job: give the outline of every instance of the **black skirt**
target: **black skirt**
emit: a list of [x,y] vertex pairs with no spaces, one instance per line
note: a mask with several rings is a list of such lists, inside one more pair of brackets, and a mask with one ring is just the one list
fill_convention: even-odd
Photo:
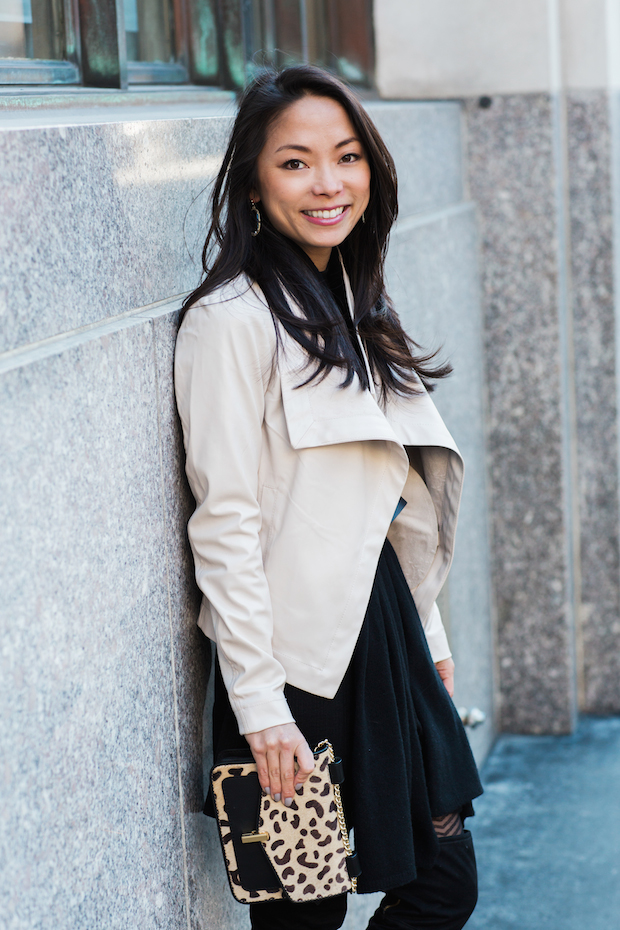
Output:
[[[344,763],[343,803],[348,824],[354,828],[354,838],[362,872],[357,889],[362,893],[388,890],[415,880],[417,868],[432,868],[440,849],[431,818],[459,810],[464,817],[473,814],[471,801],[483,792],[463,725],[433,663],[415,604],[392,546],[387,540],[382,550],[366,615],[348,670],[335,697],[331,701],[286,684],[285,693],[295,721],[313,749],[322,739],[329,738]],[[248,747],[237,726],[217,664],[213,719],[214,757],[221,751]]]

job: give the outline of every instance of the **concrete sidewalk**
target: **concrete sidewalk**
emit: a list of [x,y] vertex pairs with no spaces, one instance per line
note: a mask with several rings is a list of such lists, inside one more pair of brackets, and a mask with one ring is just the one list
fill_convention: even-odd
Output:
[[620,930],[620,718],[581,717],[576,734],[563,737],[501,736],[483,769],[484,796],[476,802],[476,816],[471,823],[476,846],[480,878],[479,907],[466,926],[472,930]]

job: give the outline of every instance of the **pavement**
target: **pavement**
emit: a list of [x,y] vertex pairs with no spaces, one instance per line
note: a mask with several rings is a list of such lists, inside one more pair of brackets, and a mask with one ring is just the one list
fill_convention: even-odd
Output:
[[475,802],[476,816],[469,824],[473,832],[479,869],[480,891],[478,906],[465,930],[620,930],[620,717],[581,717],[576,732],[569,736],[500,736],[481,772],[486,793]]

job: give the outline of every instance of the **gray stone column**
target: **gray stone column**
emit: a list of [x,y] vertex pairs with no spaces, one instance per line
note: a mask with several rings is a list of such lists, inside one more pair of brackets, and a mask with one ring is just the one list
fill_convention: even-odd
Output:
[[567,92],[567,146],[569,173],[572,298],[573,307],[578,479],[576,485],[579,506],[581,597],[578,631],[580,709],[593,713],[616,713],[620,711],[620,585],[618,482],[618,452],[616,359],[613,204],[612,175],[612,141],[608,92],[604,89]]
[[559,98],[550,94],[493,96],[490,107],[481,107],[478,98],[467,102],[469,175],[472,196],[479,205],[482,233],[482,271],[488,392],[495,594],[498,613],[498,647],[501,729],[531,732],[555,732],[571,728],[575,708],[591,713],[617,713],[620,708],[620,571],[619,567],[617,321],[614,262],[613,178],[617,146],[609,116],[614,114],[606,90],[569,91]]
[[491,498],[493,578],[497,613],[497,642],[500,677],[500,728],[506,730],[536,732],[567,732],[573,728],[576,705],[574,647],[574,576],[571,540],[570,416],[567,412],[567,335],[563,307],[567,269],[562,266],[562,214],[557,173],[559,163],[557,121],[551,94],[495,95],[490,107],[481,107],[477,98],[466,103],[470,192],[480,209],[482,294],[485,332]]

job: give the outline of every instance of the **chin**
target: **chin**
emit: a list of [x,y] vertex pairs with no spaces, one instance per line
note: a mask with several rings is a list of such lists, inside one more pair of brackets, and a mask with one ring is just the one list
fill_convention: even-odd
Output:
[[340,230],[336,233],[334,231],[330,237],[325,236],[320,239],[317,236],[317,241],[312,243],[312,245],[320,247],[335,247],[341,244],[348,236],[352,232],[352,227],[345,230]]

